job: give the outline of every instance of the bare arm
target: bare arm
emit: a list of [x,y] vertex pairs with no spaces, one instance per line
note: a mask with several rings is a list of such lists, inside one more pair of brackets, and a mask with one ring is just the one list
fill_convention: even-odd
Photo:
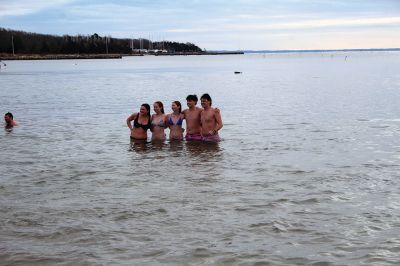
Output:
[[216,134],[223,126],[222,119],[219,109],[218,108],[218,112],[217,110],[214,114],[216,121],[217,124],[215,130]]
[[128,117],[126,121],[128,128],[130,128],[130,130],[134,130],[133,129],[131,121],[133,121],[138,115],[138,113],[134,113]]
[[164,118],[165,129],[166,128],[170,128],[170,126],[168,122],[169,118],[170,115],[166,115]]
[[150,119],[150,124],[151,122],[150,127],[150,131],[153,132],[153,129],[154,127],[152,122],[154,117],[154,114],[153,114]]

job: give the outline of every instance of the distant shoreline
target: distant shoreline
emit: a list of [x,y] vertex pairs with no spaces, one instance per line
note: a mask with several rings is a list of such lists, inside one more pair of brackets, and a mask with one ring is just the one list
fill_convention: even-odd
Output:
[[16,55],[8,54],[0,54],[0,60],[54,60],[77,59],[121,59],[122,57],[135,56],[178,56],[201,55],[225,55],[240,54],[244,54],[244,52],[238,51],[223,51],[219,52],[187,52],[165,53],[145,53],[123,54],[14,54]]
[[324,50],[320,49],[308,50],[245,50],[242,52],[247,53],[320,53],[339,52],[372,52],[391,51],[395,51],[400,52],[400,48],[375,48],[363,49],[359,48],[361,49],[338,49]]
[[45,55],[37,54],[18,54],[14,55],[10,54],[0,54],[0,60],[51,60],[72,59],[118,59],[122,58],[122,56],[118,54],[64,54],[49,54]]
[[203,55],[231,55],[254,54],[273,54],[296,53],[312,53],[347,52],[400,52],[400,48],[374,48],[370,49],[343,49],[321,50],[254,50],[232,51],[213,51],[191,52],[178,52],[156,53],[145,53],[119,54],[18,54],[12,55],[14,54],[0,53],[0,60],[52,60],[79,59],[121,59],[122,57],[137,56],[180,56]]

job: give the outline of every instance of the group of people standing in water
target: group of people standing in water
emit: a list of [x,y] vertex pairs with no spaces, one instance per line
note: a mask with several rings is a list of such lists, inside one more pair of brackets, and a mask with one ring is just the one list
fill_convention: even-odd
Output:
[[[126,121],[131,133],[130,139],[134,142],[146,142],[148,137],[147,133],[149,129],[152,132],[151,141],[166,141],[165,129],[169,128],[169,141],[186,139],[188,141],[205,141],[218,142],[220,139],[218,132],[223,126],[220,110],[212,107],[212,100],[209,94],[204,94],[200,97],[202,108],[196,107],[198,100],[197,95],[188,95],[186,99],[188,108],[182,111],[182,107],[180,101],[173,101],[171,107],[173,112],[169,114],[165,114],[163,103],[157,100],[153,106],[155,114],[150,115],[150,104],[141,104],[140,111],[129,116]],[[183,119],[186,123],[186,133],[184,138],[184,136]]]

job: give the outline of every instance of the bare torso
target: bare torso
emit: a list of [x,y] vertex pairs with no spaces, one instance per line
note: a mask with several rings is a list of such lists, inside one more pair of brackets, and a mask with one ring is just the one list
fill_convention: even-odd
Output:
[[170,132],[169,139],[172,140],[182,140],[183,138],[183,134],[184,130],[182,127],[182,121],[184,117],[184,115],[182,114],[169,114],[167,118],[169,125]]
[[129,118],[128,116],[127,122],[128,126],[131,130],[131,137],[135,139],[142,140],[148,139],[147,138],[147,130],[140,126],[138,127],[134,127],[136,126],[132,125],[132,121],[133,121],[136,119],[140,125],[147,125],[149,122],[149,117],[147,116],[142,116],[138,113],[133,113]]
[[204,109],[201,113],[200,119],[201,123],[201,133],[203,136],[210,135],[215,135],[222,126],[222,122],[221,118],[220,113],[217,109],[210,107],[211,108]]
[[186,126],[187,134],[199,134],[201,131],[200,118],[200,114],[202,110],[201,108],[196,107],[193,109],[187,109],[183,111],[186,122]]
[[162,114],[157,114],[152,116],[152,140],[165,140],[165,129],[167,125],[166,115]]

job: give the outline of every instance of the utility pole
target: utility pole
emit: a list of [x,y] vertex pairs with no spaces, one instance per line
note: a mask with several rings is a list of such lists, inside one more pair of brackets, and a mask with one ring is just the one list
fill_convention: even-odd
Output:
[[108,38],[106,35],[105,39],[106,37],[105,41],[106,47],[106,54],[108,54]]
[[12,48],[13,56],[15,56],[14,50],[14,46],[13,35],[12,36]]

